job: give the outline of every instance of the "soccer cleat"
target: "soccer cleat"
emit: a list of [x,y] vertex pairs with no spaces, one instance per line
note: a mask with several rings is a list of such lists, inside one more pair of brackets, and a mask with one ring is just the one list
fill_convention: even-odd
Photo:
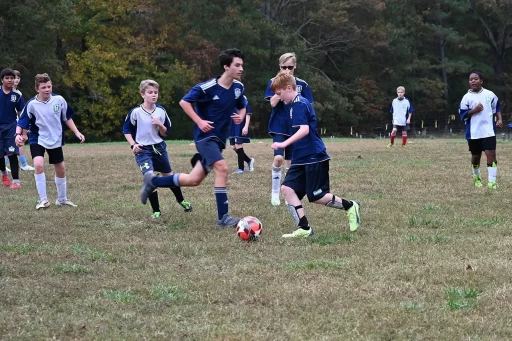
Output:
[[161,212],[154,212],[152,216],[152,219],[159,219],[161,215]]
[[281,202],[280,201],[280,197],[279,193],[272,193],[271,200],[272,207],[273,206],[279,206]]
[[216,228],[230,228],[236,226],[240,220],[240,218],[234,218],[227,213],[219,220],[217,220]]
[[191,203],[185,200],[184,200],[179,204],[183,207],[185,212],[191,212],[193,211],[193,207],[192,207]]
[[51,206],[47,199],[41,199],[43,200],[39,200],[36,206],[36,210],[45,209]]
[[496,190],[498,186],[496,182],[495,181],[493,182],[489,182],[488,184],[488,188],[491,189]]
[[9,187],[11,185],[10,176],[6,174],[7,175],[2,175],[2,182],[5,187]]
[[140,194],[140,198],[141,202],[145,205],[147,202],[148,198],[150,195],[157,187],[153,185],[152,180],[157,176],[152,172],[147,172],[144,174],[143,181],[143,185]]
[[9,188],[12,189],[19,189],[21,187],[20,183],[14,182],[13,182]]
[[250,172],[254,171],[254,167],[255,159],[252,157],[251,157],[249,162],[248,163],[248,168]]
[[231,174],[238,174],[245,173],[245,171],[246,170],[238,169]]
[[389,148],[393,147],[393,144],[392,143],[388,143],[387,148]]
[[350,231],[353,232],[357,230],[360,224],[360,205],[359,201],[353,200],[352,203],[353,203],[352,207],[347,210],[347,216],[349,221]]
[[20,166],[20,169],[24,171],[34,171],[35,169],[35,168],[27,164],[28,165],[22,166]]
[[62,200],[57,199],[55,203],[55,205],[60,207],[61,206],[66,206],[77,207],[77,205],[72,202],[68,199]]
[[483,182],[482,184],[481,176],[479,175],[475,175],[473,176],[474,180],[474,186],[478,188],[484,187],[483,186]]
[[210,172],[211,168],[206,165],[206,161],[202,156],[200,153],[196,153],[191,159],[191,164],[193,168],[194,168],[198,161],[199,163],[200,161],[206,176]]
[[311,226],[310,225],[308,230],[307,230],[300,228],[299,228],[290,234],[286,234],[282,235],[282,238],[305,238],[310,237],[314,235],[314,232]]

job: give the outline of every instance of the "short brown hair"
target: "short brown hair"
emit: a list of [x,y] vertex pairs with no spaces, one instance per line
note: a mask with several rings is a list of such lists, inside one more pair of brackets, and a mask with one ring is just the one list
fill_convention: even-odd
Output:
[[281,65],[291,59],[294,64],[296,64],[296,57],[295,53],[291,52],[287,53],[286,53],[280,56],[279,60],[279,64]]
[[275,94],[276,90],[285,89],[288,85],[292,86],[293,90],[296,90],[296,84],[295,77],[289,73],[284,71],[280,71],[277,75],[272,81],[271,85],[271,89]]
[[41,83],[46,83],[52,81],[47,73],[42,73],[44,74],[37,74],[35,77],[35,87],[38,88]]
[[159,89],[159,85],[156,81],[149,79],[147,80],[145,80],[141,81],[139,88],[140,93],[145,93],[145,90],[150,86],[154,87],[157,89]]
[[13,70],[15,75],[15,77],[17,77],[21,78],[21,73],[17,70]]

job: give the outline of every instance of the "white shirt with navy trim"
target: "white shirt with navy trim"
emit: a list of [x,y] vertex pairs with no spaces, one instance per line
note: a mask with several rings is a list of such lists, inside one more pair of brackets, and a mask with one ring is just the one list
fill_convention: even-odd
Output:
[[168,135],[171,125],[171,123],[166,111],[163,106],[156,104],[155,108],[152,112],[148,112],[141,104],[130,111],[125,120],[123,127],[123,134],[131,134],[136,143],[144,145],[152,145],[161,143],[163,139],[159,131],[158,126],[152,124],[152,119],[153,117],[157,119],[165,125],[167,129],[166,135]]
[[[500,106],[498,97],[491,91],[482,87],[479,92],[474,92],[470,90],[463,97],[460,105],[459,112],[461,119],[466,123],[466,139],[477,139],[495,136],[495,127],[494,116],[499,110]],[[478,105],[480,102],[483,106],[483,110],[471,116],[471,118],[467,118],[467,113]]]

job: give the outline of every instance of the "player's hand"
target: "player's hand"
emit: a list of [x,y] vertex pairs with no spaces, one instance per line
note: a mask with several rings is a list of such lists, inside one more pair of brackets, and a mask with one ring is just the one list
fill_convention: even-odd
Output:
[[246,127],[245,126],[242,130],[242,135],[245,136],[248,134],[248,128]]
[[406,124],[409,125],[410,123],[410,119],[407,119]]
[[484,107],[483,106],[480,102],[473,110],[475,114],[476,113],[477,113],[482,111]]
[[136,154],[140,153],[142,149],[141,147],[144,145],[141,144],[134,144],[133,149],[133,153]]
[[85,136],[79,132],[78,131],[75,135],[80,141],[80,143],[84,143],[85,141]]
[[496,127],[501,128],[502,128],[503,124],[502,120],[497,120],[496,125]]
[[152,125],[155,125],[160,127],[165,125],[158,119],[154,117],[152,117]]
[[203,132],[208,132],[212,130],[213,128],[212,124],[215,123],[211,121],[201,120],[198,124],[199,129]]
[[242,119],[240,115],[238,114],[233,114],[231,117],[236,124],[240,124],[242,121]]
[[15,142],[18,147],[22,147],[24,145],[25,141],[25,137],[21,135],[17,135],[15,139]]
[[280,142],[274,142],[273,144],[272,142],[271,148],[274,150],[283,149],[285,148],[284,143]]

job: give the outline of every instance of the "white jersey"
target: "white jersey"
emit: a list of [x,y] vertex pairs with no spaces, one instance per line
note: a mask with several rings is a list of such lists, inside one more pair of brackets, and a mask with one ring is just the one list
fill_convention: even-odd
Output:
[[404,97],[403,99],[396,98],[393,100],[390,112],[393,114],[393,119],[391,124],[401,126],[405,126],[410,113],[414,112],[413,107],[408,98]]
[[68,106],[66,101],[62,96],[53,94],[47,102],[38,101],[37,96],[28,101],[25,105],[17,125],[23,128],[29,130],[29,144],[38,144],[47,149],[54,149],[63,146],[63,128],[62,123],[67,121],[67,115]]
[[158,126],[152,124],[152,118],[155,118],[162,122],[167,128],[167,135],[171,127],[171,123],[165,109],[161,105],[157,104],[153,112],[147,112],[141,104],[130,111],[125,120],[123,127],[123,134],[131,134],[136,143],[144,145],[152,145],[161,143],[163,139],[159,131]]
[[[461,119],[465,121],[466,127],[466,139],[477,139],[495,136],[495,129],[494,114],[499,111],[499,106],[500,106],[498,98],[493,92],[482,87],[481,90],[477,93],[470,90],[463,97],[460,105],[459,112]],[[475,114],[469,119],[466,116],[469,111],[476,107],[480,102],[483,106],[483,110]]]

